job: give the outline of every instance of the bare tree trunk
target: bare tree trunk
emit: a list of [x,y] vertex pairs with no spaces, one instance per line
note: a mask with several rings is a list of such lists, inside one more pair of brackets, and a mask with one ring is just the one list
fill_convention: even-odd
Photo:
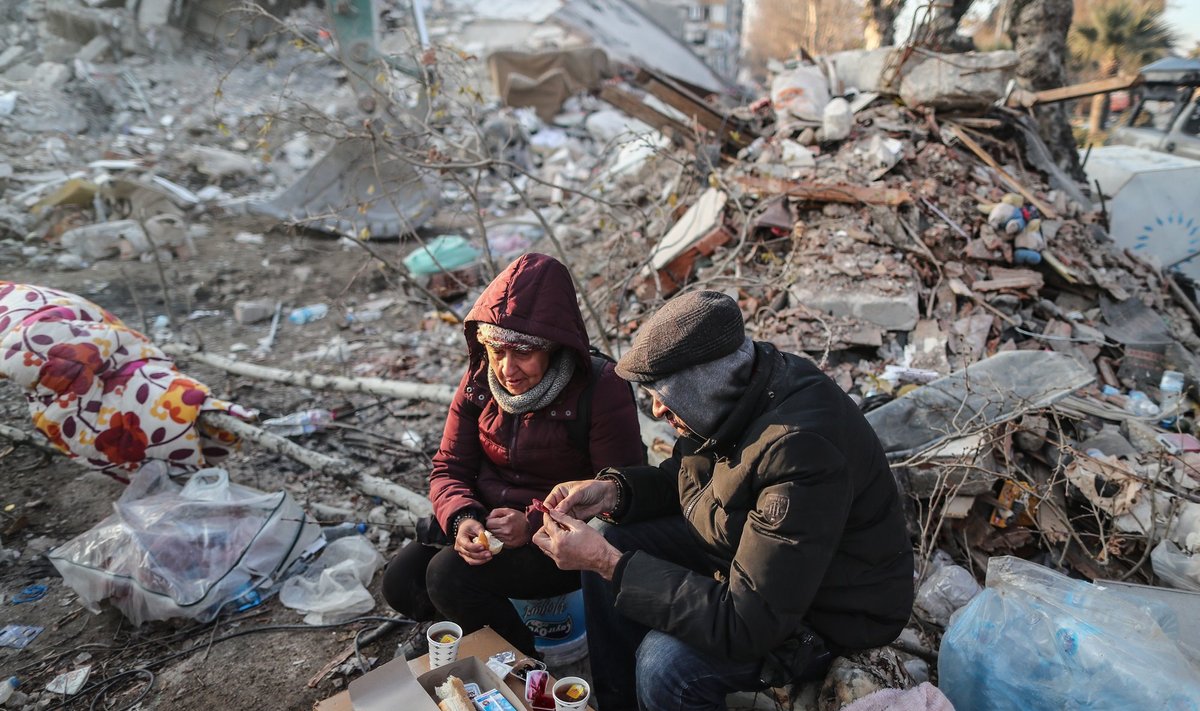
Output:
[[905,0],[868,0],[864,20],[865,48],[869,50],[895,44],[895,21]]
[[935,0],[932,6],[930,22],[931,28],[931,37],[930,44],[933,49],[948,52],[966,52],[974,49],[974,43],[972,39],[961,35],[957,32],[960,21],[970,7],[973,0]]
[[[1040,91],[1066,85],[1067,36],[1073,12],[1073,0],[1014,0],[1006,17],[1007,32],[1018,55],[1017,77],[1022,88],[1032,91]],[[1055,162],[1076,180],[1085,180],[1065,108],[1060,104],[1035,107],[1034,111],[1040,132]]]

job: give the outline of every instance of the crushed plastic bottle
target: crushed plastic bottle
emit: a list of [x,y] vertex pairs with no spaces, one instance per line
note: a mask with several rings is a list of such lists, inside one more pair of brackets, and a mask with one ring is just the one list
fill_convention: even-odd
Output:
[[1165,417],[1159,423],[1160,427],[1173,428],[1177,420],[1177,410],[1183,399],[1184,381],[1184,373],[1177,371],[1165,370],[1162,375],[1159,387],[1162,399],[1160,405],[1160,411]]
[[19,680],[16,676],[12,676],[0,684],[0,704],[6,703],[14,693],[20,684]]
[[322,527],[322,531],[327,541],[331,541],[351,535],[362,535],[366,533],[368,529],[368,524],[360,522],[343,522],[343,523]]
[[335,421],[335,412],[323,409],[310,409],[289,414],[281,417],[268,419],[262,423],[263,428],[272,433],[285,437],[309,434],[324,429]]
[[1132,390],[1129,394],[1126,410],[1137,417],[1148,418],[1157,416],[1160,412],[1160,408],[1143,392],[1138,390]]
[[299,325],[303,325],[324,318],[328,312],[328,305],[321,303],[309,305],[292,310],[288,316],[288,320],[293,323]]

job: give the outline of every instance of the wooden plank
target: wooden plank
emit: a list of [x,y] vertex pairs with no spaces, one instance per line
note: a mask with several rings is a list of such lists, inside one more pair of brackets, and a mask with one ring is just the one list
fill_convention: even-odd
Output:
[[944,125],[946,130],[986,164],[998,173],[1002,180],[1008,184],[1010,188],[1023,196],[1026,200],[1037,208],[1042,217],[1054,219],[1058,215],[1051,206],[1038,198],[1028,189],[1008,173],[976,142],[972,139],[957,125],[948,122]]
[[977,281],[972,284],[973,291],[980,292],[998,291],[1008,289],[1027,289],[1040,290],[1044,285],[1042,274],[1035,272],[1031,272],[1026,275],[1015,275]]
[[840,183],[820,183],[809,181],[796,181],[748,176],[740,176],[735,180],[741,186],[765,195],[785,195],[796,199],[820,202],[833,202],[853,204],[866,204],[894,206],[912,202],[912,196],[906,191],[897,189],[855,185]]
[[680,141],[692,142],[693,130],[675,119],[660,113],[644,103],[640,97],[612,86],[604,86],[600,93],[600,98],[628,115],[641,121],[659,130],[670,129],[674,139]]
[[740,148],[748,145],[758,136],[739,121],[713,106],[668,77],[643,69],[638,74],[635,81],[649,92],[668,105],[694,120],[706,129],[720,136],[722,142],[730,143]]
[[1023,101],[1020,96],[1014,94],[1007,103],[1011,106],[1029,106],[1052,103],[1087,97],[1102,93],[1106,93],[1130,88],[1140,83],[1141,79],[1140,75],[1120,75],[1120,76],[1105,78],[1062,87],[1035,92],[1026,95],[1027,99]]

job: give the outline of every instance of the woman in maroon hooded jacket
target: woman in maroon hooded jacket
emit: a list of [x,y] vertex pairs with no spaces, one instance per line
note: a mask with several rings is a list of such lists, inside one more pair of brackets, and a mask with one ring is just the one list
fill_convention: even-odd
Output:
[[[401,550],[388,566],[383,583],[383,596],[394,609],[415,619],[431,619],[438,614],[460,624],[467,633],[488,624],[525,654],[534,654],[534,640],[508,599],[535,599],[560,595],[579,588],[579,573],[561,570],[530,540],[540,527],[542,514],[530,508],[533,498],[544,498],[557,483],[590,477],[602,469],[643,463],[644,455],[632,391],[606,360],[598,373],[588,348],[588,339],[569,272],[561,263],[546,255],[530,253],[518,258],[490,283],[467,316],[464,327],[470,363],[451,404],[430,477],[430,494],[435,516],[424,535]],[[586,436],[576,435],[581,401],[591,400]],[[505,545],[496,555],[477,539],[485,529]]]

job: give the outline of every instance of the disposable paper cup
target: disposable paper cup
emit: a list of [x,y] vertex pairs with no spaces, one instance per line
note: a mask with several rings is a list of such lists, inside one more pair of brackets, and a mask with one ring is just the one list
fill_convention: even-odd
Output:
[[[430,669],[434,669],[456,661],[460,642],[463,633],[461,628],[458,624],[448,621],[432,624],[427,631]],[[453,635],[455,641],[444,643],[437,640],[447,633]]]
[[[552,690],[556,711],[581,711],[586,708],[590,695],[590,686],[587,681],[579,677],[572,676],[562,678],[555,683]],[[574,684],[578,684],[582,686],[584,690],[583,696],[579,699],[574,701],[564,701],[559,695],[559,691],[567,689]]]

